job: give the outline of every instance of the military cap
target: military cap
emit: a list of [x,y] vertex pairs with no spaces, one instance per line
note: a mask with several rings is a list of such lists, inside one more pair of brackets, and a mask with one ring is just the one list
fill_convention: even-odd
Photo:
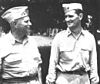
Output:
[[15,20],[23,17],[28,16],[28,7],[26,6],[17,6],[19,7],[14,7],[9,9],[2,14],[1,17],[6,20],[10,23]]
[[72,11],[70,10],[78,9],[83,10],[82,5],[83,4],[77,3],[66,3],[62,4],[62,6],[63,7],[65,12]]

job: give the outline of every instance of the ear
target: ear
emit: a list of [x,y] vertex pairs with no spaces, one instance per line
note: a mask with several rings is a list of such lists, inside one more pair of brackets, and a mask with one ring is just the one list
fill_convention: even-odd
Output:
[[79,16],[80,20],[84,19],[83,18],[83,13],[80,13]]
[[15,23],[14,21],[10,23],[11,28],[16,28],[16,21]]

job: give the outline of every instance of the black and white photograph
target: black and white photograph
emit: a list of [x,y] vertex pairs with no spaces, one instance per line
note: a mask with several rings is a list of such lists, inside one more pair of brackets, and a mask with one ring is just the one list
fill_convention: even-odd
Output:
[[99,62],[100,58],[100,0],[0,0],[0,84],[100,84],[100,66]]

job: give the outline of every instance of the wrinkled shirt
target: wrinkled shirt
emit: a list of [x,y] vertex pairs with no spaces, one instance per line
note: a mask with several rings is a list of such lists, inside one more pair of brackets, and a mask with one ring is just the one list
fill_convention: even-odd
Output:
[[38,68],[38,65],[42,62],[41,59],[40,54],[38,50],[37,45],[34,39],[34,37],[30,36],[21,43],[17,42],[13,36],[12,37],[11,33],[8,34],[4,36],[4,37],[0,39],[0,68],[2,75],[3,78],[6,79],[18,77],[22,77],[29,76],[33,74],[33,76],[36,72]]
[[70,30],[69,28],[66,30],[62,31],[56,35],[52,43],[51,54],[49,64],[50,62],[49,67],[47,78],[47,80],[48,80],[52,82],[55,81],[56,77],[56,69],[58,69],[63,72],[69,71],[73,71],[81,68],[81,67],[85,68],[86,71],[89,71],[90,69],[90,78],[95,77],[98,79],[100,78],[98,78],[97,67],[97,57],[96,46],[94,36],[87,31],[82,29],[81,33],[79,34],[77,38],[76,38]]

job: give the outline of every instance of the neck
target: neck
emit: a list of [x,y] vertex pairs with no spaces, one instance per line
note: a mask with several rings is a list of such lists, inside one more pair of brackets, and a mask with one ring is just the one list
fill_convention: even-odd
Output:
[[77,26],[76,28],[70,28],[71,32],[75,35],[77,35],[81,32],[82,28],[81,26]]
[[26,36],[20,37],[18,34],[14,33],[12,33],[12,34],[16,40],[17,41],[21,43],[23,43],[23,41],[28,37]]

